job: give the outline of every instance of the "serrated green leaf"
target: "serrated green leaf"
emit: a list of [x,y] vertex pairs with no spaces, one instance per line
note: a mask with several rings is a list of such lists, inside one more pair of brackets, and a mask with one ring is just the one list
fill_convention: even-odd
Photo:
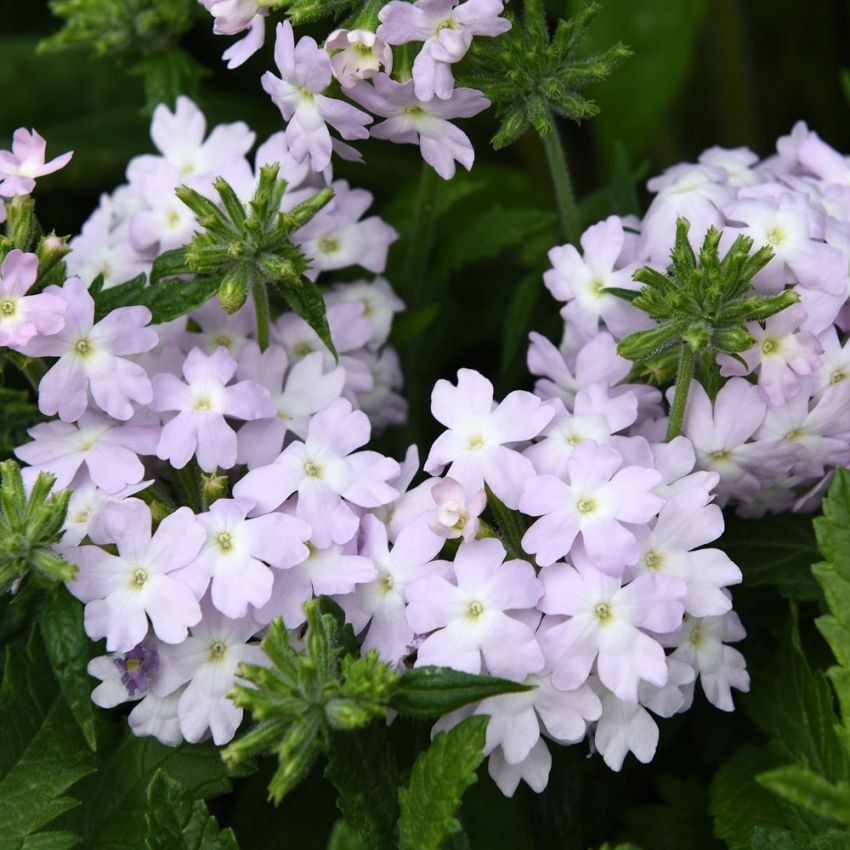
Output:
[[755,779],[759,784],[793,804],[809,810],[820,816],[831,818],[850,826],[850,783],[829,781],[813,771],[799,765],[789,765],[759,774]]
[[456,815],[466,788],[477,780],[476,771],[482,760],[488,716],[475,716],[466,719],[449,731],[439,733],[428,748],[415,761],[408,786],[399,790],[400,815],[398,824],[399,838],[399,850],[437,850],[446,837],[460,831],[461,827]]
[[338,789],[337,805],[347,825],[370,850],[395,850],[395,826],[398,813],[397,793],[399,772],[394,753],[388,741],[384,722],[376,721],[365,728],[354,732],[336,733],[331,739],[325,776]]
[[755,775],[781,765],[781,757],[767,748],[745,747],[722,765],[715,775],[711,785],[709,810],[714,820],[714,834],[726,843],[730,850],[748,850],[754,827],[758,825],[784,827],[785,823],[777,798],[755,782]]
[[794,832],[778,828],[758,826],[754,829],[750,846],[751,850],[846,850],[850,843],[850,835],[844,830],[828,830],[817,835]]
[[435,718],[469,704],[500,694],[527,691],[530,687],[521,683],[489,676],[474,675],[444,667],[425,666],[411,669],[400,677],[390,699],[390,706],[403,715],[416,718]]
[[75,785],[74,792],[83,805],[64,815],[58,825],[79,835],[85,850],[125,850],[139,848],[146,831],[147,787],[155,773],[160,770],[185,787],[194,799],[204,799],[229,791],[230,783],[218,751],[211,743],[167,747],[150,738],[138,738],[127,728],[114,747],[100,753],[100,767],[96,773]]
[[99,320],[116,308],[140,304],[147,280],[146,275],[143,273],[133,278],[108,289],[102,289],[102,276],[95,280],[89,290],[95,301],[95,319]]
[[759,726],[773,739],[778,750],[786,753],[789,760],[800,762],[833,781],[850,779],[850,757],[836,732],[836,716],[832,691],[824,674],[818,670],[812,670],[802,649],[796,623],[792,623],[792,627],[781,648],[777,657],[764,673],[746,702],[748,712]]
[[152,315],[152,324],[159,324],[169,322],[194,310],[206,303],[218,290],[219,281],[209,278],[200,277],[192,280],[178,280],[168,281],[144,289],[137,302],[149,308]]
[[335,823],[329,842],[328,841],[327,850],[370,850],[367,844],[363,842],[360,838],[348,825],[344,820],[340,820]]
[[444,238],[435,253],[436,261],[433,273],[441,277],[446,277],[471,264],[498,257],[506,249],[519,244],[526,239],[555,223],[556,218],[552,213],[537,209],[509,208],[495,205],[480,213],[463,228]]
[[57,587],[46,599],[42,607],[39,623],[46,650],[64,697],[92,750],[96,750],[95,709],[91,699],[92,681],[86,670],[89,661],[93,656],[93,645],[83,629],[83,605],[63,587]]
[[147,789],[147,828],[146,847],[150,850],[239,850],[235,835],[231,829],[220,829],[215,818],[211,816],[204,801],[194,799],[189,791],[163,771],[159,769]]
[[73,846],[77,839],[72,833],[49,831],[39,836],[39,831],[64,813],[79,805],[79,799],[62,796],[72,785],[95,769],[94,760],[53,676],[39,631],[33,630],[26,652],[16,648],[8,648],[0,698],[0,793],[0,850],[19,850],[23,847],[63,848]]

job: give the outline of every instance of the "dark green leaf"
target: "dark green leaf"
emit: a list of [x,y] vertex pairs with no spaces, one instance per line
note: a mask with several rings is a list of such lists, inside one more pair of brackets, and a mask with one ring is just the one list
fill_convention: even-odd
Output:
[[75,842],[73,833],[48,831],[47,835],[39,835],[39,831],[64,813],[79,805],[79,799],[62,796],[72,785],[95,769],[93,756],[87,746],[53,676],[39,632],[34,629],[26,653],[16,648],[7,648],[6,662],[0,696],[0,798],[0,850],[19,850],[26,847],[71,847]]
[[526,338],[532,314],[542,289],[541,276],[537,273],[528,274],[516,287],[505,313],[502,337],[502,357],[501,368],[503,373],[511,366],[515,359],[520,345]]
[[91,287],[89,291],[93,295],[95,302],[95,319],[99,320],[115,309],[141,303],[146,285],[146,275],[143,273],[132,279],[107,289]]
[[521,683],[493,677],[469,674],[443,667],[427,666],[411,669],[401,676],[390,700],[390,705],[402,715],[418,718],[434,718],[455,710],[467,704],[500,694],[527,691],[530,687]]
[[210,815],[204,801],[194,799],[189,791],[163,771],[159,769],[147,789],[147,832],[146,845],[149,850],[239,850],[235,835],[230,829],[220,830],[216,819]]
[[152,324],[159,324],[171,321],[203,305],[217,292],[219,284],[217,280],[202,277],[191,280],[179,280],[167,281],[144,289],[137,303],[145,305],[152,311]]
[[158,284],[163,278],[189,274],[192,272],[186,260],[186,248],[177,248],[160,254],[154,261],[151,271],[150,278],[153,285]]
[[753,850],[846,850],[850,844],[850,834],[843,830],[828,830],[818,835],[799,833],[773,827],[766,827],[758,826],[753,831],[751,844],[747,846]]
[[756,779],[759,784],[791,803],[811,811],[820,816],[834,819],[850,827],[850,783],[829,781],[822,776],[800,765],[790,765],[759,774]]
[[97,772],[78,783],[73,791],[83,805],[62,817],[59,825],[80,835],[85,850],[124,850],[141,848],[143,837],[146,833],[147,787],[152,777],[160,770],[185,787],[194,799],[203,799],[229,791],[230,783],[218,751],[211,743],[200,745],[184,744],[175,748],[165,746],[150,738],[138,738],[128,728],[115,746],[101,754],[101,765]]
[[753,520],[727,515],[725,532],[722,543],[723,549],[742,570],[747,586],[773,586],[785,597],[802,601],[819,599],[822,594],[811,572],[811,564],[820,559],[810,516],[796,514],[785,514]]
[[395,850],[395,825],[399,810],[396,796],[398,785],[398,768],[393,751],[389,744],[385,723],[376,721],[366,728],[354,732],[336,733],[331,739],[325,776],[336,787],[338,794],[337,805],[347,825],[369,850]]
[[152,53],[146,56],[132,68],[132,72],[141,75],[144,81],[145,97],[145,111],[151,113],[161,103],[173,108],[178,96],[183,95],[196,99],[201,78],[210,73],[185,51],[178,48],[169,48]]
[[446,837],[461,830],[456,814],[466,788],[476,781],[476,771],[483,758],[486,728],[489,718],[485,716],[475,716],[466,719],[447,732],[439,733],[425,752],[418,757],[412,769],[409,785],[399,790],[400,814],[398,825],[399,835],[399,850],[437,850]]
[[86,670],[88,662],[93,656],[93,645],[84,631],[82,604],[63,587],[58,587],[48,596],[43,605],[39,622],[46,650],[63,694],[91,749],[96,751],[95,708],[91,699],[92,681]]
[[338,356],[332,340],[326,314],[326,305],[320,291],[316,285],[302,275],[297,282],[286,280],[278,281],[281,293],[295,313],[307,322],[334,356]]
[[327,846],[327,850],[371,850],[346,823],[344,820],[338,820],[335,825]]

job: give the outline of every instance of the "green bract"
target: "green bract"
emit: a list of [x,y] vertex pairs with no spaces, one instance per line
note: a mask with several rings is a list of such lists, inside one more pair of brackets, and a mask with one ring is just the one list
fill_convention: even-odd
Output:
[[471,52],[471,83],[482,90],[494,104],[502,122],[492,142],[495,149],[502,148],[514,142],[531,126],[544,138],[552,131],[551,116],[556,114],[578,122],[598,114],[598,106],[581,92],[585,87],[606,79],[619,64],[632,54],[621,42],[601,53],[586,57],[576,55],[591,22],[599,10],[598,4],[592,3],[572,18],[559,20],[553,36],[549,32],[542,5],[538,0],[526,2],[522,20],[507,14],[512,23],[511,31],[497,38],[476,41]]
[[685,344],[695,352],[711,351],[738,354],[751,347],[755,340],[746,327],[747,322],[763,320],[798,302],[798,296],[789,290],[774,296],[760,296],[752,286],[752,279],[773,257],[773,251],[765,245],[752,254],[753,240],[743,235],[737,237],[723,258],[718,257],[722,232],[713,227],[708,230],[698,257],[688,241],[689,222],[679,218],[670,266],[665,275],[650,267],[643,267],[634,274],[634,279],[645,286],[638,292],[615,291],[658,322],[656,327],[631,334],[620,342],[617,352],[634,362],[651,359],[674,347]]
[[278,177],[279,164],[262,166],[256,192],[247,209],[228,183],[220,177],[215,183],[222,207],[185,185],[177,189],[178,196],[197,216],[203,231],[196,234],[188,247],[163,254],[159,259],[160,266],[172,260],[177,264],[171,273],[179,273],[182,265],[203,278],[216,281],[220,303],[228,313],[233,313],[244,304],[250,290],[257,311],[258,339],[261,349],[268,345],[269,299],[268,287],[273,286],[295,312],[309,324],[331,351],[335,353],[326,316],[324,300],[318,288],[303,275],[309,265],[300,248],[292,242],[292,234],[311,220],[334,197],[331,188],[322,189],[289,212],[280,212],[281,203],[287,183]]
[[8,460],[0,464],[0,576],[0,592],[6,591],[28,575],[42,581],[70,581],[76,574],[76,567],[51,550],[50,546],[60,541],[71,491],[65,490],[54,494],[50,492],[55,480],[55,476],[39,473],[29,495],[25,491],[20,469],[14,461]]

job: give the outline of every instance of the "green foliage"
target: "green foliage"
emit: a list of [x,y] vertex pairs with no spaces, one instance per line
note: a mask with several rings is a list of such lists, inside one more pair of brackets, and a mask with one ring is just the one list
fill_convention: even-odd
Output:
[[211,744],[167,747],[150,738],[138,738],[125,727],[119,739],[108,748],[99,748],[98,770],[74,786],[73,795],[83,803],[79,808],[65,814],[59,823],[61,827],[78,835],[85,850],[125,850],[141,846],[147,831],[148,787],[152,777],[161,771],[177,782],[195,799],[203,799],[229,791],[231,786],[217,749]]
[[172,105],[179,94],[194,95],[201,75],[205,73],[198,63],[176,47],[181,35],[192,26],[199,12],[198,4],[192,0],[51,0],[50,7],[54,15],[64,19],[62,29],[39,45],[41,51],[90,50],[98,57],[107,57],[133,65],[133,71],[144,76],[147,99],[146,108],[150,112],[160,101]]
[[502,123],[491,142],[496,150],[514,142],[531,127],[542,137],[553,131],[552,114],[579,122],[598,113],[598,105],[583,94],[584,87],[606,79],[618,65],[632,54],[621,42],[590,56],[579,57],[579,49],[600,6],[592,2],[571,18],[558,20],[554,34],[550,33],[540,0],[529,0],[525,5],[525,14],[521,20],[508,14],[512,24],[510,31],[496,39],[476,40],[471,52],[469,84],[481,89],[494,104]]
[[408,786],[399,790],[400,814],[398,826],[399,836],[399,850],[437,850],[445,838],[461,831],[461,825],[456,816],[463,794],[467,787],[476,781],[476,771],[482,760],[488,717],[475,716],[466,719],[449,731],[438,733],[430,747],[415,761]]
[[32,402],[28,392],[0,385],[0,409],[3,413],[3,420],[0,426],[0,459],[5,459],[11,456],[14,449],[26,441],[26,435],[27,429],[38,422],[41,416],[36,406]]
[[398,679],[389,698],[390,705],[402,715],[417,718],[434,718],[451,712],[467,704],[505,693],[515,693],[530,690],[530,686],[494,677],[473,675],[442,667],[426,666],[411,669]]
[[827,829],[816,835],[789,831],[785,829],[757,827],[753,832],[752,843],[747,846],[753,850],[847,850],[847,833],[839,830]]
[[754,243],[749,237],[738,236],[721,261],[719,255],[720,231],[710,227],[697,258],[688,239],[689,223],[684,219],[678,219],[675,244],[671,254],[671,263],[666,275],[650,267],[639,268],[633,278],[644,285],[639,293],[616,292],[657,321],[658,325],[649,330],[636,332],[624,338],[617,347],[620,355],[634,361],[650,360],[671,349],[686,346],[693,352],[723,352],[735,355],[747,350],[756,342],[745,326],[747,322],[765,319],[799,300],[797,295],[789,290],[774,296],[760,296],[752,286],[752,278],[772,259],[773,253],[767,245],[750,254]]
[[83,605],[63,587],[57,587],[46,599],[40,611],[39,626],[46,650],[63,695],[89,746],[93,751],[97,748],[95,707],[91,699],[91,680],[87,673],[87,665],[93,654],[94,646],[83,629]]
[[26,579],[42,584],[72,580],[76,573],[76,568],[48,547],[60,541],[70,495],[68,490],[50,494],[56,478],[45,473],[39,473],[27,496],[19,467],[13,460],[0,462],[0,593]]
[[52,822],[65,812],[79,805],[79,799],[63,796],[74,783],[94,770],[94,759],[83,741],[77,723],[67,706],[49,668],[43,644],[37,631],[33,633],[26,650],[7,647],[5,669],[0,695],[0,820],[0,850],[20,850],[26,848],[57,850],[74,846],[78,838],[72,833],[59,829]]
[[820,774],[806,767],[799,765],[790,765],[760,774],[756,779],[760,784],[791,803],[821,816],[831,818],[850,826],[850,783],[843,781],[829,781]]
[[[656,145],[667,141],[662,127],[666,126],[671,109],[689,81],[707,13],[713,6],[705,0],[643,0],[638,6],[629,0],[604,0],[592,27],[587,34],[585,44],[588,51],[601,51],[616,40],[623,40],[635,52],[624,72],[613,75],[605,84],[594,88],[593,95],[601,111],[593,124],[594,138],[605,162],[615,163],[617,147],[623,146],[632,162],[638,162]],[[722,107],[727,110],[734,93],[722,81],[712,78],[715,85],[723,90]],[[584,0],[570,0],[566,8],[577,12],[584,4]],[[721,120],[714,119],[711,124],[712,136],[717,134]],[[734,135],[737,145],[748,141],[739,135]],[[711,52],[719,52],[722,43],[711,46]],[[620,210],[608,208],[600,217]],[[664,162],[673,162],[676,158],[666,155]],[[747,82],[741,79],[735,81],[740,88]],[[706,107],[703,101],[698,108],[703,112]]]
[[798,514],[783,514],[754,519],[744,519],[731,515],[726,518],[726,526],[722,542],[723,549],[742,570],[745,585],[751,587],[773,586],[784,597],[798,601],[822,599],[823,593],[820,586],[813,576],[810,567],[819,557],[811,517]]
[[320,291],[304,274],[309,265],[302,252],[291,240],[292,233],[307,224],[334,196],[331,188],[322,189],[287,213],[279,210],[287,182],[278,179],[279,164],[262,166],[256,193],[246,209],[231,186],[221,178],[215,184],[223,209],[196,191],[184,186],[177,190],[178,197],[198,216],[203,232],[197,233],[183,253],[186,266],[193,272],[218,283],[219,300],[226,311],[233,313],[245,303],[249,290],[253,292],[257,309],[260,344],[264,347],[263,338],[268,332],[268,317],[259,313],[268,298],[267,287],[272,287],[298,315],[306,321],[330,350],[335,353],[326,316],[325,304]]
[[147,790],[147,830],[146,847],[150,850],[239,850],[235,835],[230,829],[220,830],[215,818],[210,815],[203,800],[194,799],[191,793],[178,782],[161,770],[156,773]]

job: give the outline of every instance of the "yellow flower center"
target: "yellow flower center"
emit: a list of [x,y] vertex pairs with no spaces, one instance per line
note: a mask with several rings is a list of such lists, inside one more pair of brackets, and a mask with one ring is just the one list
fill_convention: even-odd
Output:
[[133,589],[141,589],[149,578],[148,572],[143,567],[137,567],[132,570],[130,584]]
[[604,624],[610,621],[613,617],[613,612],[609,603],[607,602],[598,602],[594,608],[594,615],[600,623]]

